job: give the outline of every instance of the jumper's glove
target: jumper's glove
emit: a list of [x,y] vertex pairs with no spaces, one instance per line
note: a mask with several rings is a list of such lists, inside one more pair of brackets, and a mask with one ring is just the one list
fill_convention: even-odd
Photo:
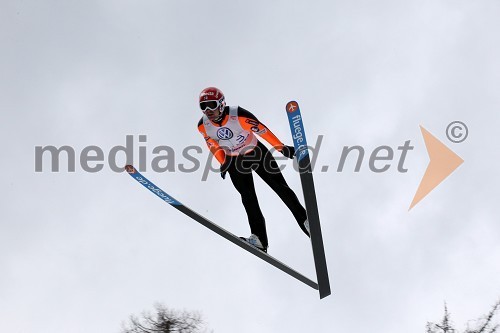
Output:
[[292,146],[286,146],[286,145],[279,151],[286,157],[292,159],[295,155],[295,148]]
[[224,162],[220,167],[220,171],[222,179],[225,179],[226,174],[229,168],[229,166],[231,162],[231,158],[226,157],[225,161]]

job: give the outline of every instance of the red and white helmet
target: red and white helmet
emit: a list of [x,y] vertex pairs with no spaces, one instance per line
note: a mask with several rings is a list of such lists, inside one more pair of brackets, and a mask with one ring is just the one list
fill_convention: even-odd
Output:
[[200,107],[203,112],[205,112],[208,110],[218,110],[222,112],[226,105],[225,101],[225,97],[221,90],[215,87],[207,87],[200,93],[199,100]]

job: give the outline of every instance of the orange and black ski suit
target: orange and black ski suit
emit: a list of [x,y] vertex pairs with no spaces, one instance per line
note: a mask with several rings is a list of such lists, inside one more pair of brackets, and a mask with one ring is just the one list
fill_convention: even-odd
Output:
[[[303,225],[307,217],[306,211],[299,201],[295,193],[287,184],[271,152],[258,140],[254,136],[254,132],[264,139],[280,152],[285,146],[275,135],[250,112],[240,107],[231,107],[225,106],[220,122],[214,123],[204,115],[198,123],[198,130],[203,136],[211,152],[222,165],[227,161],[227,171],[235,188],[239,192],[248,217],[251,233],[258,236],[263,246],[267,248],[268,243],[265,220],[260,208],[253,181],[252,170],[256,172],[277,194],[290,210],[303,231],[308,234]],[[235,139],[228,147],[224,147],[225,139]]]

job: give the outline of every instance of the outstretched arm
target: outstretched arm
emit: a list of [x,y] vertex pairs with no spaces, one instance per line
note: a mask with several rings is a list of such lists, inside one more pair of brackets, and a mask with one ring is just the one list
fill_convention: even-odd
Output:
[[257,134],[264,139],[276,149],[280,151],[286,146],[262,123],[250,112],[240,107],[238,109],[238,116],[240,124],[245,130],[251,131]]

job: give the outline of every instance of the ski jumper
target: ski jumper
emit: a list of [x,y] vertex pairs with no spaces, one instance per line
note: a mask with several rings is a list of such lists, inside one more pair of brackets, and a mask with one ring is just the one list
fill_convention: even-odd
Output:
[[293,214],[301,229],[307,234],[303,224],[307,217],[306,211],[291,188],[287,184],[271,152],[256,138],[255,133],[264,139],[279,151],[285,146],[275,135],[250,112],[238,106],[225,106],[220,122],[214,123],[204,115],[198,123],[198,130],[203,136],[211,152],[222,165],[228,159],[231,159],[227,170],[234,186],[241,196],[242,201],[248,217],[251,233],[258,236],[263,246],[267,248],[268,243],[265,219],[260,208],[253,181],[252,170],[256,172],[264,182],[268,184],[277,194]]

